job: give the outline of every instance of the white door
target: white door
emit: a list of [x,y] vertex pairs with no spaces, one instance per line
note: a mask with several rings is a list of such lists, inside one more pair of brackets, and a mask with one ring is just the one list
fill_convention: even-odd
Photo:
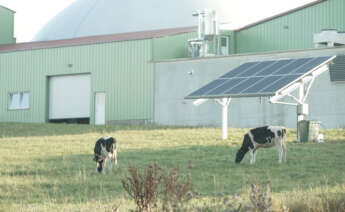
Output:
[[95,96],[95,124],[98,125],[104,125],[105,123],[105,93],[101,92],[97,92]]
[[91,89],[90,84],[91,79],[90,74],[81,74],[79,75],[72,75],[54,76],[49,78],[49,119],[59,119],[82,118],[90,118],[90,93]]

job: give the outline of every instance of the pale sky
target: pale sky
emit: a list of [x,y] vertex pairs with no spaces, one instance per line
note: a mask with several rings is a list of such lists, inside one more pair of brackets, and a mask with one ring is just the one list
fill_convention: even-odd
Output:
[[75,1],[73,0],[0,0],[0,5],[4,6],[10,9],[15,11],[15,36],[18,42],[29,42],[42,27],[52,18],[60,11]]
[[[18,42],[29,42],[42,27],[60,11],[75,1],[76,0],[0,0],[0,5],[4,6],[12,10],[16,11],[15,18],[15,36]],[[315,1],[316,0],[228,0],[232,6],[229,9],[232,19],[230,24],[236,28],[274,15],[307,3]]]

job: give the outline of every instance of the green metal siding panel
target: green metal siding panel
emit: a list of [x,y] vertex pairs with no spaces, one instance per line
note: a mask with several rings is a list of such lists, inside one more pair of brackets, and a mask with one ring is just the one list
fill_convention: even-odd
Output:
[[323,29],[336,29],[339,31],[345,31],[345,17],[344,13],[345,7],[345,0],[327,0],[323,2],[303,9],[258,25],[236,32],[236,53],[256,52],[295,49],[301,49],[312,48],[314,47],[313,40],[313,34],[318,33]]
[[[48,76],[71,74],[91,73],[91,123],[94,123],[94,102],[95,92],[101,91],[106,93],[106,121],[121,120],[131,120],[135,119],[146,120],[153,120],[154,88],[154,65],[150,62],[152,59],[152,40],[141,40],[137,41],[118,42],[101,44],[36,50],[28,51],[22,51],[0,54],[0,83],[1,87],[0,100],[1,104],[0,113],[0,121],[5,122],[9,121],[14,122],[42,122],[46,121],[47,116]],[[9,93],[18,91],[29,91],[30,95],[30,110],[24,110],[8,111]],[[72,68],[67,65],[72,63]]]
[[197,37],[197,33],[195,32],[191,32],[193,33],[186,33],[178,35],[165,37],[158,38],[154,38],[153,41],[153,59],[156,60],[168,59],[177,58],[185,58],[187,57],[188,49],[188,43],[187,41],[192,38],[196,38]]
[[13,12],[7,9],[0,6],[0,45],[6,44],[15,43],[14,34],[14,16]]

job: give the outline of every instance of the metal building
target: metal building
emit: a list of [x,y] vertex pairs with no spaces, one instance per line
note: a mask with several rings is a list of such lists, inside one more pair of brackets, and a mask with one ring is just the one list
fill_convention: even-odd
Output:
[[[94,13],[98,14],[105,10],[104,15],[109,18],[109,9],[93,0],[78,1],[59,15],[36,36],[37,40],[45,39],[50,41],[40,41],[13,45],[13,22],[9,21],[9,33],[0,33],[6,40],[0,48],[0,122],[39,122],[72,120],[94,124],[131,123],[150,123],[180,125],[220,125],[218,106],[210,103],[198,108],[192,106],[190,101],[184,100],[184,96],[232,68],[248,61],[273,59],[345,54],[344,46],[329,46],[334,41],[326,42],[329,47],[314,49],[314,45],[322,46],[325,41],[316,44],[313,36],[318,33],[322,33],[324,29],[333,29],[341,37],[345,27],[343,11],[345,7],[343,0],[319,0],[304,6],[264,20],[234,31],[221,30],[217,38],[219,43],[213,42],[214,37],[206,35],[207,40],[200,39],[197,27],[189,27],[190,20],[182,24],[166,21],[171,24],[166,27],[152,23],[150,17],[146,21],[145,30],[138,32],[129,27],[113,34],[92,36],[95,31],[101,34],[111,33],[104,28],[94,29],[87,29],[81,24],[89,22],[94,24],[96,20],[91,18],[84,22],[76,21],[64,29],[58,27],[60,22],[80,6],[84,8],[85,16]],[[295,128],[295,108],[266,104],[264,99],[249,99],[236,100],[229,114],[230,125],[236,127],[249,127],[261,124],[282,124]],[[345,103],[336,98],[345,92],[345,86],[336,78],[331,81],[327,74],[323,74],[314,86],[315,90],[310,103],[318,106],[311,108],[310,116],[322,121],[329,128],[345,126],[345,115],[342,109]],[[206,58],[188,58],[188,47],[197,49],[206,47],[204,41],[210,43],[207,47],[222,55],[205,54]],[[206,7],[210,1],[192,1],[196,4],[187,4],[190,10],[195,6]],[[336,66],[336,76],[342,76],[340,66]],[[57,26],[61,32],[53,31],[50,26]],[[172,9],[180,10],[178,6]],[[227,7],[222,7],[223,13]],[[333,101],[338,101],[336,107]],[[328,101],[319,101],[326,98]],[[153,0],[148,5],[154,4]]]
[[15,43],[14,32],[14,14],[15,12],[7,8],[0,5],[0,24],[1,28],[0,33],[0,45],[12,43]]
[[[4,45],[0,46],[0,77],[1,91],[0,100],[1,104],[0,115],[0,120],[4,122],[33,122],[62,121],[69,119],[74,121],[87,122],[99,124],[119,122],[152,122],[154,112],[154,67],[152,60],[175,57],[187,57],[187,39],[194,36],[195,27],[171,29],[88,37],[54,41],[47,41]],[[165,47],[173,41],[174,46]]]
[[[336,128],[345,126],[344,96],[345,90],[345,72],[344,65],[345,46],[340,44],[344,41],[334,42],[334,37],[328,36],[321,43],[314,39],[315,35],[322,34],[330,29],[337,32],[337,37],[344,38],[345,21],[344,16],[345,2],[341,0],[320,0],[242,28],[232,32],[230,42],[231,55],[226,57],[201,58],[197,60],[183,59],[157,61],[156,66],[155,120],[157,124],[172,125],[193,125],[220,126],[222,120],[221,107],[212,100],[198,107],[193,106],[193,101],[184,99],[187,95],[222,75],[246,62],[276,60],[291,58],[300,58],[337,55],[336,64],[330,65],[330,72],[324,73],[316,79],[311,89],[309,98],[307,100],[310,105],[309,119],[321,121],[323,128]],[[282,105],[270,104],[267,97],[260,98],[236,98],[230,102],[229,123],[231,127],[252,127],[269,124],[296,127],[296,107]],[[180,84],[172,95],[166,96],[166,89],[178,83]],[[164,111],[172,111],[167,113]]]
[[308,49],[314,47],[313,36],[315,33],[319,33],[323,30],[334,29],[340,32],[345,32],[345,17],[344,13],[345,7],[345,1],[341,0],[318,0],[311,3],[261,21],[244,27],[235,31],[234,34],[233,53],[240,53],[269,51],[299,49]]

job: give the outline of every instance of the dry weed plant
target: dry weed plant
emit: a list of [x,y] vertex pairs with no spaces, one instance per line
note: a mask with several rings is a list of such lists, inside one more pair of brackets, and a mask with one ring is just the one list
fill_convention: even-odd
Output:
[[124,189],[135,202],[137,207],[137,210],[141,212],[146,212],[155,210],[160,211],[185,211],[185,203],[186,203],[193,198],[193,194],[189,178],[184,175],[179,174],[179,170],[178,167],[173,167],[169,172],[163,169],[154,164],[145,169],[142,174],[138,170],[136,167],[128,166],[129,176],[122,180],[122,184]]
[[123,187],[129,196],[135,201],[138,211],[143,212],[151,211],[156,205],[158,197],[158,187],[160,183],[161,179],[159,172],[159,168],[157,164],[149,165],[149,167],[141,174],[136,167],[129,165],[128,170],[130,175],[121,181]]
[[255,182],[252,184],[251,185],[250,196],[250,200],[253,211],[258,212],[270,212],[272,207],[272,199],[269,194],[270,193],[269,184],[268,182],[263,184],[259,184]]
[[170,172],[166,173],[167,172],[163,171],[162,176],[162,210],[165,211],[180,211],[184,210],[184,207],[187,202],[193,198],[194,194],[193,194],[190,182],[190,178],[185,175],[181,175],[180,176],[178,167],[174,166],[176,167],[171,168]]

